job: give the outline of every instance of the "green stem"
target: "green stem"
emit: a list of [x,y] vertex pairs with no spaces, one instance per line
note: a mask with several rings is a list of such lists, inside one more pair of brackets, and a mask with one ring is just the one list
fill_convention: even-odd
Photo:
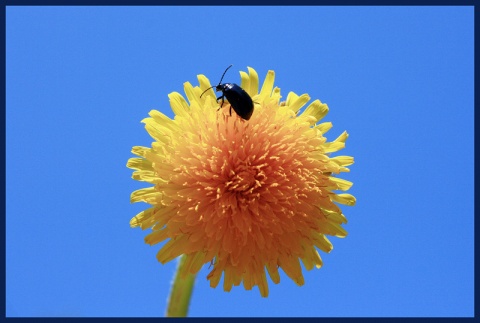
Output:
[[179,260],[173,283],[171,288],[170,295],[168,301],[165,317],[186,317],[188,312],[189,305],[195,280],[196,274],[192,274],[188,273],[185,277],[181,277],[180,273],[183,271],[183,267],[185,264],[186,255],[182,255]]

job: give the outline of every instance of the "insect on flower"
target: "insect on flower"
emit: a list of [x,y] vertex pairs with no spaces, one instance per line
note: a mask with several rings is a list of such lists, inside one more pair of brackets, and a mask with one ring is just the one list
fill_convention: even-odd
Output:
[[253,114],[254,106],[252,99],[247,92],[235,83],[221,83],[225,74],[229,68],[233,66],[233,64],[226,69],[221,78],[218,85],[210,87],[203,92],[200,97],[207,91],[212,88],[215,88],[217,92],[222,90],[222,95],[217,98],[217,100],[222,99],[222,103],[219,109],[223,107],[224,101],[225,96],[230,104],[230,117],[232,114],[232,108],[234,109],[238,116],[246,120],[249,120]]
[[[311,102],[308,94],[287,93],[285,101],[281,102],[282,94],[279,87],[274,86],[275,72],[269,69],[262,85],[254,68],[248,68],[248,74],[241,71],[241,86],[222,82],[228,67],[215,87],[204,75],[198,75],[199,86],[184,82],[185,97],[176,91],[168,95],[171,108],[176,116],[172,119],[156,109],[149,112],[150,116],[142,120],[153,141],[150,146],[133,146],[132,153],[136,156],[129,159],[126,166],[133,170],[132,179],[147,182],[149,186],[133,191],[130,202],[145,202],[150,206],[131,219],[130,225],[151,231],[144,238],[148,245],[160,245],[156,258],[163,265],[181,256],[186,259],[178,277],[198,273],[208,262],[212,267],[206,277],[213,288],[223,284],[223,290],[228,291],[242,283],[247,291],[257,286],[262,297],[269,296],[269,279],[276,284],[280,283],[281,270],[300,287],[305,283],[303,271],[322,267],[323,261],[320,252],[331,253],[333,246],[328,237],[347,237],[347,232],[343,226],[348,221],[339,204],[353,206],[357,200],[353,195],[338,191],[348,191],[353,184],[337,175],[350,171],[348,167],[354,163],[354,157],[343,155],[331,156],[344,148],[349,134],[345,131],[332,141],[327,141],[327,133],[332,127],[332,122],[322,121],[330,109],[318,99]],[[223,104],[230,109],[234,109],[239,117],[228,117],[228,111],[219,111]],[[218,99],[216,92],[223,93]]]

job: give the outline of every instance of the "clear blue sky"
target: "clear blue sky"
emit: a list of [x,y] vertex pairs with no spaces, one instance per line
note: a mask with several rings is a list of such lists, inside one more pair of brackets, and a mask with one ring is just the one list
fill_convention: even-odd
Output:
[[199,273],[190,308],[191,316],[473,316],[474,310],[474,235],[473,188],[474,72],[473,7],[6,7],[7,104],[6,117],[6,316],[163,316],[169,287],[176,261],[162,266],[155,258],[158,249],[142,242],[146,232],[129,227],[130,218],[148,206],[128,202],[131,191],[146,186],[131,179],[131,171],[125,167],[133,145],[150,146],[151,140],[140,122],[152,108],[172,116],[167,95],[173,91],[183,92],[183,82],[197,83],[196,74],[205,74],[214,84],[228,65],[234,64],[224,81],[240,83],[239,71],[252,66],[263,80],[268,69],[276,71],[276,83],[285,95],[290,91],[307,94],[328,104],[331,112],[324,118],[335,126],[326,136],[331,141],[346,129],[350,134],[344,154],[356,157],[350,173],[341,176],[355,183],[350,192],[358,198],[356,207],[344,207],[349,235],[345,239],[331,238],[335,250],[323,256],[324,268],[304,273],[306,285],[298,287],[282,272],[280,285],[270,284],[270,297],[261,298],[257,288],[247,292],[241,285],[229,293],[209,287],[207,266]]

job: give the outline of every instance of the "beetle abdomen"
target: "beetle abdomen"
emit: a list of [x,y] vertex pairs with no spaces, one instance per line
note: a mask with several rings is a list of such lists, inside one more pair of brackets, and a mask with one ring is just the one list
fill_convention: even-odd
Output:
[[248,93],[236,84],[232,83],[224,83],[223,94],[224,94],[236,113],[242,118],[246,120],[249,120],[253,113],[254,105],[252,100]]

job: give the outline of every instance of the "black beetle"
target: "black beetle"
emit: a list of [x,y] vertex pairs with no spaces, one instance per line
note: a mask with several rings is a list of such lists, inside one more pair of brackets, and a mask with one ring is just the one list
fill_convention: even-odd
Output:
[[227,83],[221,84],[224,76],[228,69],[234,65],[232,64],[227,68],[223,74],[221,79],[218,85],[210,87],[203,92],[200,97],[207,91],[212,88],[215,88],[217,92],[222,90],[222,95],[216,100],[222,99],[222,103],[219,109],[223,106],[224,102],[224,98],[226,97],[231,106],[230,109],[230,117],[232,114],[231,109],[233,108],[237,114],[237,115],[246,120],[249,120],[253,113],[254,105],[252,100],[248,93],[235,83]]

